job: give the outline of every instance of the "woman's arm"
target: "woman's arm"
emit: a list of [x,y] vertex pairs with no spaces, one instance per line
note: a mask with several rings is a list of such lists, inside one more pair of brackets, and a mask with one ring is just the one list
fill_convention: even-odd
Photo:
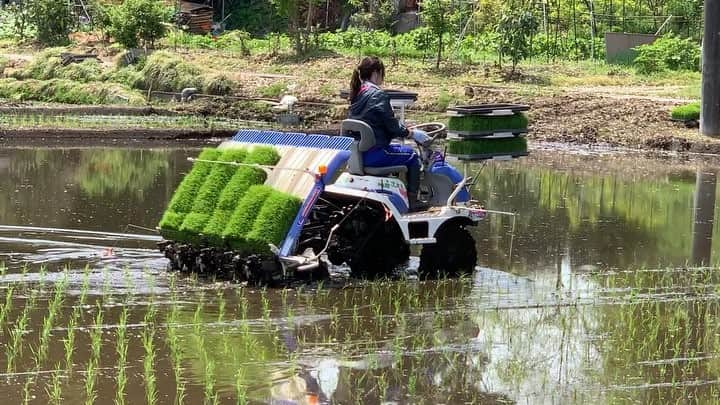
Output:
[[385,92],[380,92],[380,98],[378,107],[380,110],[383,122],[387,132],[393,138],[404,138],[409,137],[410,131],[396,118],[390,102],[390,98]]

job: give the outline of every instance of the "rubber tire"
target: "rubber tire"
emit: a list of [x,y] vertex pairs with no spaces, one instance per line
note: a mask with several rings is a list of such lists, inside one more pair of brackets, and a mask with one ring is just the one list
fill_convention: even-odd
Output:
[[430,245],[425,245],[422,250],[418,272],[421,278],[426,279],[432,279],[444,277],[455,277],[466,274],[472,273],[477,263],[477,250],[474,239],[468,230],[461,226],[451,225],[440,229],[436,236],[437,243]]

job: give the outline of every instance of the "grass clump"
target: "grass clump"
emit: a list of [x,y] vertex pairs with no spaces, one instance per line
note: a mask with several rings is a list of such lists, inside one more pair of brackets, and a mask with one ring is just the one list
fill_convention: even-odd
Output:
[[217,75],[206,78],[204,83],[203,92],[206,94],[222,96],[231,94],[234,90],[236,88],[236,84],[226,76],[221,74],[222,75]]
[[144,88],[161,91],[179,92],[186,88],[192,88],[203,89],[202,70],[170,52],[160,51],[154,53],[148,57],[141,72],[144,78]]
[[448,153],[452,155],[500,155],[516,153],[525,153],[528,149],[526,137],[516,137],[507,139],[493,139],[461,140],[451,140],[448,144]]
[[671,117],[673,120],[688,121],[699,120],[701,112],[701,107],[699,102],[693,103],[676,107],[671,110]]
[[[179,231],[186,216],[192,209],[195,199],[200,188],[213,167],[213,163],[200,162],[196,162],[193,166],[192,170],[187,174],[175,192],[166,211],[163,216],[159,224],[161,231],[166,231],[163,235],[169,237],[167,231]],[[208,148],[203,150],[199,157],[202,160],[216,160],[221,154],[220,150],[212,148]]]
[[[233,165],[225,164],[213,164],[212,169],[200,188],[197,196],[193,204],[191,213],[186,218],[180,230],[183,232],[197,235],[202,233],[217,205],[221,194],[239,168]],[[243,162],[247,156],[247,152],[243,149],[228,149],[223,151],[217,160],[221,162]]]
[[[210,220],[204,230],[204,234],[215,240],[215,244],[220,244],[224,230],[230,220],[239,201],[243,198],[250,187],[254,185],[259,185],[264,183],[267,177],[265,171],[259,168],[243,166],[239,167],[221,194],[216,208]],[[244,163],[251,164],[267,165],[271,166],[276,164],[280,157],[273,148],[259,147],[249,153]]]
[[269,253],[269,244],[278,245],[283,241],[295,218],[301,206],[302,202],[300,199],[292,195],[276,191],[273,191],[265,202],[256,219],[252,229],[246,239],[255,252],[262,253]]
[[458,131],[476,133],[488,132],[498,130],[523,130],[527,129],[529,121],[525,114],[520,113],[510,116],[499,116],[495,117],[479,116],[474,115],[459,117],[450,117],[448,127],[450,131]]
[[97,82],[91,83],[81,83],[74,81],[62,79],[54,79],[41,81],[32,79],[20,81],[13,79],[0,79],[0,98],[22,101],[39,101],[72,104],[106,104],[121,103],[138,104],[142,103],[142,96],[128,90],[117,84]]
[[222,235],[229,243],[230,247],[237,250],[247,250],[246,237],[252,230],[256,219],[265,203],[273,192],[272,187],[261,185],[250,187],[235,209]]
[[101,81],[103,73],[102,66],[97,59],[87,59],[79,63],[73,63],[63,66],[60,55],[63,50],[60,48],[52,48],[38,54],[25,69],[14,72],[13,77],[21,80],[26,79],[44,80],[57,79],[63,79],[86,83],[90,82]]

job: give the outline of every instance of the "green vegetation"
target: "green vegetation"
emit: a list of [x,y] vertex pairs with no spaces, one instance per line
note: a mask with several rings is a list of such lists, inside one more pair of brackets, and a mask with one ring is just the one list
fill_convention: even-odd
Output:
[[[200,188],[193,204],[192,209],[185,219],[180,229],[180,231],[189,235],[200,235],[209,221],[216,207],[222,192],[234,175],[239,167],[231,164],[212,163],[212,169]],[[243,162],[248,153],[242,149],[227,149],[222,151],[221,155],[217,159],[218,162],[235,162],[239,163]]]
[[[196,197],[206,178],[210,173],[213,168],[213,164],[205,162],[195,162],[191,171],[185,176],[175,192],[164,215],[159,224],[163,236],[170,238],[179,238],[181,234],[177,234],[180,230],[186,215],[191,212]],[[208,148],[203,150],[197,159],[212,161],[217,159],[220,155],[220,151],[213,148]]]
[[259,213],[267,200],[273,192],[273,188],[262,185],[257,185],[251,187],[244,196],[238,203],[222,235],[233,249],[249,251],[245,238],[252,230]]
[[[256,167],[197,162],[192,170],[181,183],[160,223],[161,232],[165,238],[197,243],[207,243],[217,246],[226,246],[247,252],[267,253],[269,243],[278,244],[283,240],[300,206],[300,199],[261,185],[267,180],[265,171]],[[245,149],[204,150],[199,159],[226,162],[240,162],[244,164],[270,166],[274,165],[281,159],[276,150],[269,147],[255,147],[248,153]]]
[[498,49],[502,60],[502,55],[506,55],[510,56],[512,63],[512,69],[511,74],[514,74],[517,66],[520,61],[531,56],[531,41],[539,26],[538,18],[531,11],[520,8],[512,8],[502,15],[496,29],[496,32],[499,38],[499,45]]
[[700,71],[700,63],[701,49],[697,42],[690,39],[683,39],[672,36],[668,36],[659,39],[652,44],[646,45],[636,48],[638,54],[633,63],[639,73],[645,74],[649,74],[661,72],[668,70],[677,71],[683,70],[692,71]]
[[686,121],[699,120],[701,112],[701,107],[699,102],[689,104],[676,107],[672,109],[671,114],[671,118],[675,120]]
[[507,139],[490,139],[484,140],[480,139],[474,140],[450,140],[448,144],[448,153],[452,155],[499,155],[515,153],[522,153],[527,152],[527,140],[523,137],[516,137]]
[[144,86],[149,89],[161,91],[181,91],[185,88],[193,88],[202,89],[204,84],[202,74],[202,72],[199,67],[189,63],[179,56],[167,51],[160,51],[154,53],[148,57],[141,72],[144,77]]
[[300,199],[294,196],[274,191],[265,201],[263,206],[259,213],[251,231],[247,234],[246,238],[248,242],[256,251],[263,252],[269,252],[269,243],[277,246],[283,241],[295,218],[301,206],[302,202]]
[[462,116],[453,116],[449,118],[448,130],[452,131],[456,131],[474,133],[480,133],[489,132],[497,130],[522,130],[527,129],[529,121],[527,115],[521,113],[510,116],[480,116],[476,115]]
[[109,83],[80,83],[75,81],[63,79],[39,80],[26,80],[20,81],[9,78],[0,80],[0,98],[22,101],[30,100],[71,104],[87,104],[91,105],[114,104],[140,104],[144,101],[138,94],[117,84]]
[[[258,168],[246,167],[239,167],[231,179],[223,189],[216,208],[203,233],[214,240],[219,244],[222,239],[226,227],[230,221],[236,207],[252,186],[264,183],[266,179],[266,174],[264,170]],[[252,150],[244,161],[245,164],[254,164],[270,166],[275,165],[279,160],[279,156],[274,149],[265,147],[257,147]]]
[[108,33],[118,42],[127,48],[135,48],[139,46],[152,47],[157,40],[163,37],[165,30],[165,24],[169,19],[169,14],[167,9],[162,2],[147,0],[125,0],[118,5],[110,7],[107,11],[108,15],[109,28]]

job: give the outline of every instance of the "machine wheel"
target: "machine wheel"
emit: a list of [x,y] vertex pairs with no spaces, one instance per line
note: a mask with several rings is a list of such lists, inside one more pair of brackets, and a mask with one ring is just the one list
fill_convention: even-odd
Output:
[[477,252],[475,242],[470,233],[465,227],[453,225],[441,228],[436,236],[437,243],[433,245],[427,245],[423,247],[420,260],[419,273],[422,278],[431,279],[445,276],[452,277],[472,273],[477,263]]

